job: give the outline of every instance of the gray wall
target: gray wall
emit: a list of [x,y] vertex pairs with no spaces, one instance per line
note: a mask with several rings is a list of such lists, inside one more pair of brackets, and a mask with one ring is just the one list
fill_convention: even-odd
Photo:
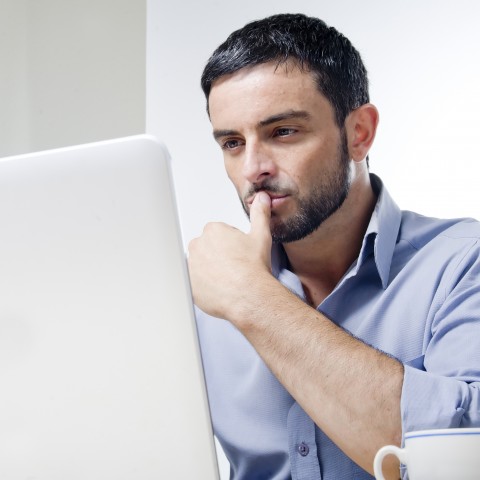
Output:
[[0,86],[0,156],[27,152],[139,133],[145,131],[146,33],[146,0],[0,0],[0,57],[1,61]]

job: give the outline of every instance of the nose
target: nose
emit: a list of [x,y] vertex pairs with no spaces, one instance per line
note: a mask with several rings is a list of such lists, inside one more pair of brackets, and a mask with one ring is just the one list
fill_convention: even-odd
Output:
[[276,164],[271,154],[259,143],[255,142],[255,143],[246,144],[242,172],[244,178],[253,184],[261,182],[267,178],[275,175],[276,169]]

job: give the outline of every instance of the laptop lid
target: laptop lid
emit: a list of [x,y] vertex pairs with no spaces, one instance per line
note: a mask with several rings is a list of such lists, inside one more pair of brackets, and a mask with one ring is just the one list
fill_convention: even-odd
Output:
[[0,159],[0,476],[2,480],[34,478],[40,480],[218,479],[216,456],[194,318],[184,251],[182,245],[167,151],[162,144],[146,134],[96,143]]

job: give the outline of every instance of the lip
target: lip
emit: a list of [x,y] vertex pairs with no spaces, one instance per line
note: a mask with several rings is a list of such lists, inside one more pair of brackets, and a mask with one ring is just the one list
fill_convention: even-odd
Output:
[[[283,203],[283,201],[290,195],[278,195],[271,193],[265,191],[269,196],[271,200],[271,207],[272,209],[279,205]],[[253,196],[248,198],[246,203],[250,208],[256,195],[255,193]]]
[[283,204],[283,203],[288,197],[288,195],[282,195],[278,196],[271,196],[271,209],[278,207]]

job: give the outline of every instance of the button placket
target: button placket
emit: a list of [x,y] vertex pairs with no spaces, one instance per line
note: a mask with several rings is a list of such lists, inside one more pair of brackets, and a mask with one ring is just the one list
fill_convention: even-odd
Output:
[[287,425],[289,436],[289,454],[291,469],[291,476],[292,480],[321,480],[322,477],[317,452],[317,447],[315,437],[315,424],[302,409],[297,403],[294,403],[290,409],[287,421]]

